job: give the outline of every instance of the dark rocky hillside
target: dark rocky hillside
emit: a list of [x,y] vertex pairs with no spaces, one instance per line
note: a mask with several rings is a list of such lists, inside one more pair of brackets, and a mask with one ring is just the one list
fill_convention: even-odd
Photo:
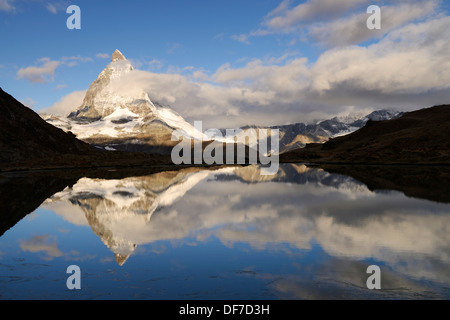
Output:
[[45,121],[36,113],[23,105],[13,97],[0,88],[0,171],[39,169],[49,169],[82,167],[87,168],[105,166],[130,166],[141,165],[170,164],[170,157],[139,153],[111,152],[99,150],[88,144],[79,140],[73,135],[53,126]]

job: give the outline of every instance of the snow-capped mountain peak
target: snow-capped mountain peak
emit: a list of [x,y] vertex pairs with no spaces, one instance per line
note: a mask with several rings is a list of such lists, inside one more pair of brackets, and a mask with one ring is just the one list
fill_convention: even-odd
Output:
[[89,122],[97,121],[114,113],[116,109],[126,107],[130,108],[132,112],[143,115],[153,111],[155,109],[147,94],[144,90],[133,90],[133,92],[123,92],[117,93],[113,85],[114,81],[129,73],[135,71],[132,65],[118,49],[112,54],[111,62],[100,74],[96,80],[90,85],[82,104],[78,109],[70,114],[69,118],[80,121]]
[[112,56],[111,61],[112,62],[114,62],[120,60],[126,60],[125,56],[117,49],[116,49]]
[[61,119],[51,115],[43,115],[43,118],[52,124],[66,131],[71,131],[80,139],[108,150],[143,151],[161,151],[167,154],[167,149],[163,150],[159,147],[172,147],[179,142],[172,141],[172,132],[177,129],[184,136],[191,137],[197,140],[209,140],[204,135],[187,122],[177,113],[171,109],[151,100],[147,92],[142,88],[137,87],[129,88],[123,88],[123,76],[131,77],[135,70],[132,65],[118,49],[111,56],[111,61],[90,86],[81,105],[66,118]]

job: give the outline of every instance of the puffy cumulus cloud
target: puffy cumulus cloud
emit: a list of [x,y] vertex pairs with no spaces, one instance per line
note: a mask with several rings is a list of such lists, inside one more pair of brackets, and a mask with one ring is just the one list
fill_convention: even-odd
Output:
[[63,256],[63,253],[59,250],[57,245],[56,240],[48,235],[37,235],[28,240],[24,240],[20,241],[20,247],[23,251],[27,252],[38,253],[42,253],[45,255],[43,259],[46,260],[52,260],[59,257]]
[[306,65],[308,59],[304,58],[300,58],[289,61],[282,65],[275,64],[271,62],[267,64],[260,60],[256,59],[248,63],[243,68],[231,68],[229,64],[221,66],[212,77],[213,80],[219,83],[227,85],[244,86],[246,85],[250,88],[261,91],[273,91],[274,94],[279,94],[281,99],[287,93],[294,90],[303,89],[299,84],[305,83],[309,76],[309,71]]
[[[256,124],[263,123],[268,124],[274,120],[284,122],[289,106],[283,107],[283,101],[291,103],[293,90],[297,90],[298,78],[302,77],[307,70],[304,65],[305,59],[299,59],[280,66],[274,65],[265,65],[260,61],[254,61],[241,68],[235,69],[225,65],[219,68],[216,73],[210,76],[196,70],[191,70],[192,74],[185,75],[177,74],[162,74],[137,70],[113,81],[111,85],[113,90],[119,93],[123,90],[127,91],[142,88],[148,93],[151,99],[170,106],[182,115],[188,121],[203,120],[206,127],[214,128],[234,127],[248,124],[249,119]],[[274,103],[280,108],[278,116],[273,113]]]
[[62,116],[66,116],[79,107],[80,107],[86,94],[87,90],[81,91],[76,91],[69,94],[61,98],[60,100],[50,107],[39,111],[42,114],[52,114]]
[[19,69],[17,75],[19,79],[25,79],[33,83],[39,83],[44,84],[48,82],[53,80],[54,75],[57,68],[63,65],[69,67],[73,67],[78,65],[81,63],[91,62],[94,60],[89,57],[73,56],[68,57],[62,57],[58,60],[52,60],[47,57],[40,58],[38,61],[42,66],[31,66]]
[[17,75],[19,79],[25,79],[33,83],[39,83],[44,84],[52,81],[55,74],[55,70],[62,65],[70,67],[74,67],[81,63],[92,62],[92,58],[76,56],[70,57],[63,57],[59,60],[51,60],[50,58],[46,57],[39,59],[38,62],[41,63],[41,66],[31,66],[18,69]]
[[42,65],[38,67],[34,66],[18,69],[17,75],[19,79],[26,79],[33,83],[46,83],[49,81],[49,77],[52,81],[56,68],[60,65],[60,61],[54,61],[49,58],[42,58],[38,61],[42,63]]
[[450,36],[450,17],[441,18],[417,24],[410,24],[389,34],[381,41],[367,47],[353,46],[326,51],[311,68],[311,80],[310,94],[329,98],[342,96],[346,96],[355,103],[367,98],[371,103],[378,98],[380,102],[392,99],[394,103],[400,97],[405,105],[413,103],[418,97],[421,103],[427,101],[431,103],[448,102],[450,85],[450,74],[446,71],[450,70],[450,63],[447,58],[450,51],[450,44],[447,40]]

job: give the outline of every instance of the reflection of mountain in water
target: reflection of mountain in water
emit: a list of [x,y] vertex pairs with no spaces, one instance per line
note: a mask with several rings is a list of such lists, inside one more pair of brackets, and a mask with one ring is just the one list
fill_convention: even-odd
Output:
[[220,174],[215,176],[218,181],[230,181],[237,180],[244,183],[248,183],[252,184],[266,182],[294,183],[297,184],[311,184],[324,186],[342,189],[346,188],[362,190],[367,190],[366,185],[348,176],[337,174],[333,174],[318,168],[312,168],[305,165],[297,164],[285,164],[280,166],[280,169],[276,175],[261,175],[261,167],[256,165],[238,168],[234,171],[234,174]]
[[43,201],[55,193],[61,191],[69,185],[73,185],[77,180],[76,178],[64,177],[56,177],[46,174],[41,174],[37,173],[33,175],[20,176],[12,178],[0,175],[0,237],[5,232],[12,227],[25,216],[39,207]]
[[397,190],[409,197],[425,199],[437,202],[450,203],[450,166],[338,166],[328,165],[323,168],[330,173],[350,176],[367,185],[370,190]]
[[[170,230],[166,228],[166,233],[155,233],[150,222],[153,214],[162,208],[171,206],[201,181],[208,179],[216,181],[238,181],[250,184],[265,182],[290,182],[298,184],[314,184],[352,190],[368,191],[365,186],[348,177],[330,174],[320,169],[311,169],[301,165],[283,165],[276,176],[263,176],[258,166],[236,167],[229,167],[211,171],[193,168],[170,172],[162,172],[147,176],[105,180],[101,179],[82,178],[74,186],[56,194],[45,202],[51,209],[53,204],[64,202],[81,209],[94,233],[114,252],[117,263],[122,266],[136,248],[138,243],[145,243],[170,238]],[[144,228],[153,234],[147,234],[143,240],[133,239],[133,232]],[[188,235],[189,229],[187,233],[183,232],[174,238],[181,238]],[[172,226],[177,226],[179,221],[175,221]]]
[[137,244],[120,234],[132,232],[134,228],[139,228],[149,222],[154,212],[165,206],[169,206],[175,201],[183,197],[186,192],[210,174],[211,172],[193,168],[178,171],[157,173],[149,176],[122,178],[118,180],[111,180],[84,178],[79,180],[77,184],[55,195],[46,201],[47,206],[57,202],[68,202],[82,209],[88,222],[92,229],[115,254],[116,260],[119,265],[123,265],[136,248]]
[[[73,224],[89,226],[115,255],[118,264],[122,266],[138,246],[164,241],[199,241],[213,237],[230,246],[236,243],[245,243],[260,249],[279,246],[311,250],[311,243],[317,243],[330,256],[377,260],[413,277],[449,283],[450,275],[447,267],[450,260],[450,219],[448,205],[408,198],[398,192],[373,192],[369,190],[398,190],[406,194],[432,200],[434,194],[447,203],[441,191],[447,184],[440,179],[447,177],[446,171],[429,168],[399,168],[396,175],[396,168],[353,168],[352,176],[368,184],[370,188],[354,179],[343,175],[345,168],[320,169],[284,163],[276,176],[263,176],[258,166],[181,169],[174,171],[86,173],[84,179],[68,178],[68,171],[60,175],[61,184],[44,179],[45,173],[37,180],[31,179],[23,189],[30,194],[39,194],[43,183],[55,186],[47,194],[66,188],[46,201],[45,206]],[[28,195],[13,196],[15,191],[19,193],[21,180],[14,179],[3,183],[2,190],[9,190],[8,199],[3,199],[5,211],[7,201],[13,205],[25,201]],[[33,185],[40,187],[34,192]]]

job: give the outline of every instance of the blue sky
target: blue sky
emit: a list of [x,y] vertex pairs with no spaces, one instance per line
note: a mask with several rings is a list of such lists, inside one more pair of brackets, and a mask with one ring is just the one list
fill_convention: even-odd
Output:
[[[0,0],[0,87],[37,111],[53,106],[57,102],[75,104],[72,109],[78,108],[75,101],[64,99],[78,91],[78,99],[110,61],[111,54],[118,48],[141,72],[138,85],[145,87],[151,97],[170,105],[189,120],[205,119],[213,126],[251,123],[263,124],[308,121],[329,116],[382,108],[410,109],[448,102],[450,78],[443,72],[448,68],[449,32],[448,1],[428,0],[379,1],[355,0],[340,1],[320,0],[295,1],[267,0],[225,1],[183,0],[120,1]],[[381,7],[382,30],[372,32],[366,28],[367,7],[374,3]],[[81,30],[68,30],[66,9],[73,3],[81,8]],[[408,59],[417,64],[417,72],[413,72],[407,63]]]

